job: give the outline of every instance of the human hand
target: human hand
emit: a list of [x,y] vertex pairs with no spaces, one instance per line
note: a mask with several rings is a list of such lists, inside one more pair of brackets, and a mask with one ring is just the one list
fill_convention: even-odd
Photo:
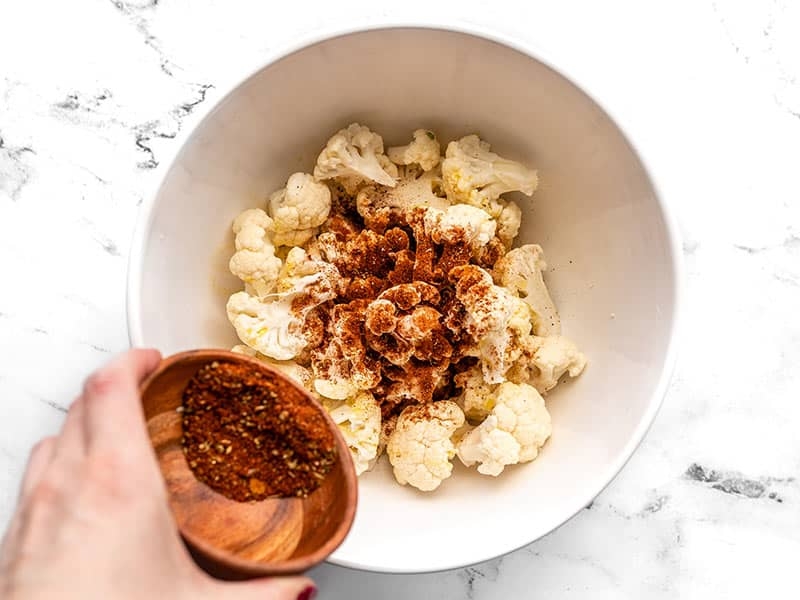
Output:
[[144,423],[138,390],[139,384],[157,365],[161,356],[154,350],[130,350],[88,378],[80,397],[72,405],[59,436],[44,438],[32,451],[22,484],[19,502],[0,549],[0,597],[9,600],[50,599],[69,600],[150,599],[309,600],[316,592],[311,580],[304,577],[274,578],[233,583],[216,581],[201,571],[193,562],[181,540],[169,508],[164,484]]

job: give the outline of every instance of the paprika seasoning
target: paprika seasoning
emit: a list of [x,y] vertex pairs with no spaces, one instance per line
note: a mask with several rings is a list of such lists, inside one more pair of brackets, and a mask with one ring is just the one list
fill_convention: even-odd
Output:
[[313,405],[291,400],[299,395],[289,385],[250,365],[220,361],[214,361],[202,367],[189,381],[184,391],[181,405],[183,434],[181,440],[187,463],[197,479],[228,498],[241,502],[262,500],[269,497],[306,497],[318,487],[336,461],[335,439],[325,419]]

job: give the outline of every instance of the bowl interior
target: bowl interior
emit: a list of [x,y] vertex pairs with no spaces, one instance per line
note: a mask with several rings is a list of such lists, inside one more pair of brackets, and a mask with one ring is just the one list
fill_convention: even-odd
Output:
[[[253,503],[230,500],[197,480],[186,463],[181,444],[181,415],[175,410],[181,405],[183,391],[189,379],[204,365],[214,360],[250,363],[278,378],[282,376],[257,361],[237,354],[212,351],[189,351],[167,358],[142,386],[142,402],[149,433],[166,483],[171,507],[180,531],[201,563],[209,571],[224,578],[299,573],[322,561],[344,538],[353,521],[357,492],[354,470],[344,441],[337,435],[339,453],[345,460],[338,460],[319,487],[306,498],[275,498]],[[295,385],[280,388],[296,403],[311,403],[325,415],[324,409],[307,393]],[[330,426],[335,430],[335,424],[328,418]]]
[[524,217],[519,241],[541,243],[549,265],[546,278],[561,313],[565,331],[589,357],[589,367],[579,379],[561,386],[547,398],[555,432],[536,462],[508,469],[496,480],[456,466],[455,474],[432,495],[395,485],[387,463],[360,478],[360,507],[351,535],[330,559],[336,563],[383,571],[410,572],[452,568],[498,556],[544,535],[586,505],[617,472],[643,435],[661,401],[675,318],[677,289],[674,242],[664,212],[641,161],[608,115],[575,85],[542,62],[502,44],[465,33],[430,29],[404,28],[360,32],[320,42],[277,60],[245,81],[221,102],[191,135],[164,178],[139,239],[141,254],[131,273],[129,312],[132,341],[170,352],[193,347],[230,346],[237,341],[225,317],[225,298],[240,285],[226,270],[232,249],[231,220],[243,209],[263,205],[266,193],[283,185],[290,172],[311,170],[319,150],[334,131],[356,119],[383,135],[387,145],[406,143],[415,127],[433,128],[443,141],[476,131],[498,152],[538,168],[541,183],[533,199],[519,198]]

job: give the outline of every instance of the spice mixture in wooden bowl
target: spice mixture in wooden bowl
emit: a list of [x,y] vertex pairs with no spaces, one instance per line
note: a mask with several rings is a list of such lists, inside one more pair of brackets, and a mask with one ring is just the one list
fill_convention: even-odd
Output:
[[204,366],[190,379],[183,394],[182,413],[183,434],[181,440],[188,465],[198,480],[231,499],[243,502],[262,500],[269,497],[306,497],[318,487],[336,462],[335,440],[322,415],[312,406],[286,401],[293,396],[281,389],[285,384],[247,365],[214,361]]

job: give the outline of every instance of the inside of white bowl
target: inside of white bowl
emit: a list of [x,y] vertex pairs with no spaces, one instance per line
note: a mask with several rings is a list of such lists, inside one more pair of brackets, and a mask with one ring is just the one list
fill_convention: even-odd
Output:
[[240,287],[226,269],[232,249],[231,221],[241,210],[258,206],[295,171],[309,171],[329,135],[354,120],[382,133],[387,145],[407,143],[414,128],[432,128],[443,141],[476,131],[499,153],[538,168],[541,183],[533,199],[519,198],[524,217],[519,241],[541,243],[548,261],[547,281],[561,313],[565,331],[589,357],[586,373],[547,396],[555,429],[539,460],[509,469],[495,480],[459,466],[437,492],[426,494],[395,484],[386,462],[360,479],[360,500],[354,529],[330,560],[341,564],[382,571],[415,572],[457,567],[500,555],[540,537],[581,509],[614,476],[640,440],[659,405],[675,319],[676,269],[669,225],[644,167],[614,123],[588,96],[550,67],[511,47],[464,33],[417,28],[367,31],[329,39],[293,53],[263,68],[230,93],[198,126],[172,164],[141,228],[131,278],[129,310],[132,343],[158,347],[165,353],[200,347],[229,347],[237,341],[225,315],[226,296]]

